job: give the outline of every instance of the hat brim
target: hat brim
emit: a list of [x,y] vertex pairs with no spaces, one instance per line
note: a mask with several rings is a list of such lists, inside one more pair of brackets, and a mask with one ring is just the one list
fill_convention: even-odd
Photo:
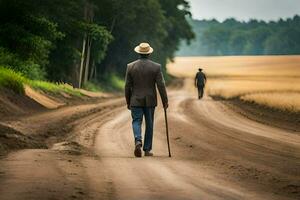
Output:
[[152,51],[154,51],[152,47],[149,48],[149,51],[145,52],[146,51],[140,51],[140,49],[138,45],[137,47],[135,47],[134,51],[139,54],[150,54],[154,52]]

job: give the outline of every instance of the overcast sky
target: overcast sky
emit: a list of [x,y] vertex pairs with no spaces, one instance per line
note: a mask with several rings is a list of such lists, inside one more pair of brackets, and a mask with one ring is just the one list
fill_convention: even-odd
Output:
[[276,20],[280,18],[285,18],[294,16],[296,14],[300,15],[300,0],[189,0],[191,4],[191,9],[194,19],[208,19],[215,18],[221,21],[225,19],[230,17],[234,17],[237,19],[246,21],[251,18],[267,20]]

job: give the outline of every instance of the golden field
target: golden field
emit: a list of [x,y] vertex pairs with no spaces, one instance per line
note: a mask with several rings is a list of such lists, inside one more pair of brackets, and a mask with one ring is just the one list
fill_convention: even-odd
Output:
[[175,76],[183,78],[194,78],[196,72],[199,67],[203,68],[208,77],[208,81],[206,89],[206,93],[211,96],[219,96],[227,99],[234,98],[238,98],[241,100],[255,103],[273,108],[295,112],[300,112],[300,56],[229,56],[225,57],[179,57],[175,58],[174,63],[169,63],[167,67],[169,73]]

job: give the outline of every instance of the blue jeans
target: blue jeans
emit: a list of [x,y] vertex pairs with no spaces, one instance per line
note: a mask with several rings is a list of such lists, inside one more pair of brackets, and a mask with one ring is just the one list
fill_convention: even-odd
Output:
[[154,115],[155,107],[131,107],[132,123],[133,130],[135,141],[142,141],[142,137],[141,130],[142,132],[142,127],[143,115],[145,118],[146,125],[145,129],[145,133],[143,149],[145,151],[151,151],[152,147],[153,133],[153,129]]

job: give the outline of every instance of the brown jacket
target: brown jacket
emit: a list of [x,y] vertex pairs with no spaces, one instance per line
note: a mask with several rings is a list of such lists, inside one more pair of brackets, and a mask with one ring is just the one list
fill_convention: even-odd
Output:
[[125,89],[125,94],[127,105],[132,106],[140,106],[153,107],[157,106],[157,98],[156,85],[158,89],[162,100],[163,105],[168,104],[168,99],[166,90],[165,83],[161,69],[161,65],[150,60],[142,58],[131,63],[127,65]]

